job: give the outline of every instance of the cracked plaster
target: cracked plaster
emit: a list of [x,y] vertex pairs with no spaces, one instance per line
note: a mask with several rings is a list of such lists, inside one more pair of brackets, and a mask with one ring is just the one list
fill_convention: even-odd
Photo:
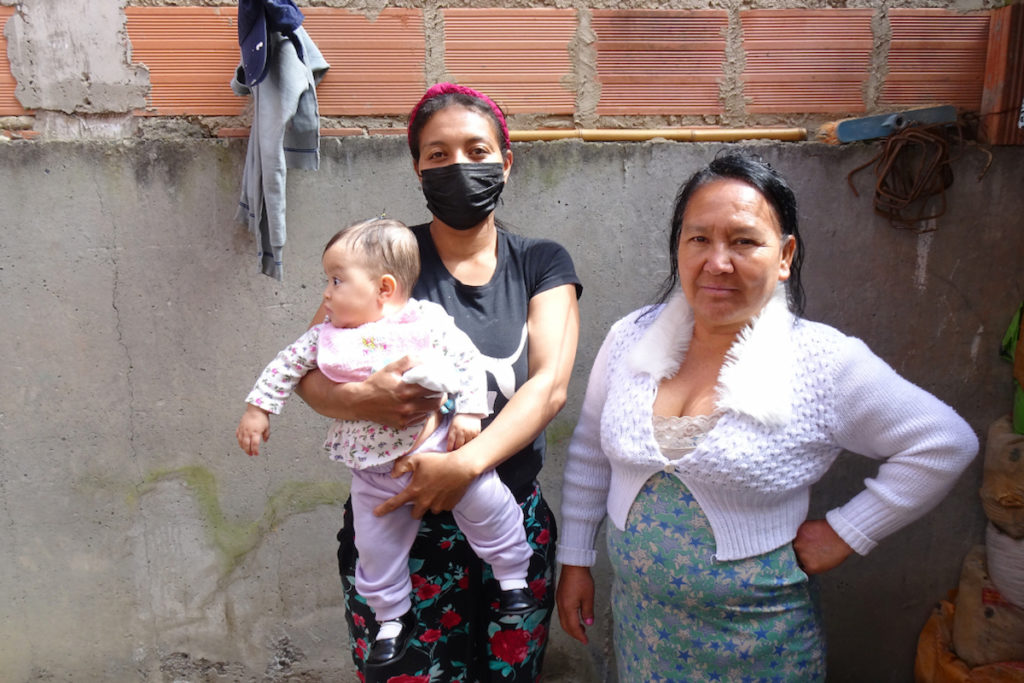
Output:
[[[153,634],[148,647],[140,642],[144,660],[159,657],[160,669],[221,670],[227,675],[252,674],[251,668],[270,654],[264,673],[271,676],[293,672],[311,651],[317,655],[311,663],[320,668],[325,653],[332,652],[341,615],[340,598],[332,582],[321,576],[313,592],[297,563],[292,562],[292,543],[309,543],[307,523],[296,524],[294,517],[309,514],[324,506],[338,506],[347,495],[347,487],[331,482],[287,482],[269,497],[259,519],[231,519],[222,508],[214,476],[207,468],[192,466],[150,475],[130,500],[135,522],[128,535],[134,561],[136,592],[145,597],[135,619]],[[268,618],[260,586],[250,577],[268,573],[276,575],[278,612],[284,615],[283,623]]]

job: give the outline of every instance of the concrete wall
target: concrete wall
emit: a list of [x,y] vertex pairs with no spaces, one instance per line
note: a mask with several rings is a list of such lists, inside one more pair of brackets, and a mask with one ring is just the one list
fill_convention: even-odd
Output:
[[[413,222],[427,217],[402,141],[394,138],[325,139],[321,171],[289,174],[289,232],[283,284],[257,274],[255,249],[243,227],[232,222],[246,141],[20,142],[0,144],[0,296],[5,314],[0,336],[4,380],[0,400],[0,666],[4,680],[277,680],[307,672],[309,680],[352,680],[333,552],[348,475],[318,452],[325,422],[296,400],[277,421],[265,454],[250,460],[236,447],[233,434],[245,394],[259,369],[306,326],[318,302],[321,243],[341,223],[381,212]],[[1020,278],[1023,155],[1019,148],[996,148],[988,174],[977,180],[987,160],[981,148],[967,147],[956,167],[946,212],[924,236],[893,229],[847,187],[845,174],[875,153],[876,146],[835,147],[776,143],[756,147],[795,184],[807,241],[808,315],[862,337],[900,372],[957,407],[979,432],[1010,407],[1010,368],[997,357],[998,342],[1024,292]],[[553,444],[542,483],[557,506],[566,440],[574,423],[591,360],[610,322],[648,299],[666,269],[665,233],[673,195],[683,178],[718,151],[719,145],[675,143],[603,144],[570,141],[515,145],[516,162],[500,215],[526,233],[553,237],[570,249],[584,283],[582,337],[569,405],[549,430]],[[933,604],[956,586],[961,557],[982,538],[983,519],[977,495],[981,464],[976,462],[942,506],[865,557],[852,559],[822,581],[830,648],[830,681],[909,681],[917,634]],[[603,599],[592,647],[585,649],[555,630],[546,681],[612,681],[607,602]],[[846,499],[873,468],[853,456],[841,460],[814,494],[817,512]]]

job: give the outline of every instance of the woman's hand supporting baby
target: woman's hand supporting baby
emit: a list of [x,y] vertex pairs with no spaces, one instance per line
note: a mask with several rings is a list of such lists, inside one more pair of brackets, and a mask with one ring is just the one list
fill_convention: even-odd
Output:
[[395,461],[391,474],[394,479],[412,472],[413,477],[403,493],[380,505],[374,511],[376,515],[382,516],[409,502],[413,503],[412,515],[420,520],[427,510],[436,513],[453,509],[477,475],[461,465],[459,454],[453,453],[480,434],[481,428],[481,416],[468,414],[457,414],[452,417],[446,446],[450,453],[420,452],[404,456]]
[[420,520],[428,511],[435,514],[453,509],[462,498],[472,482],[479,474],[460,451],[448,453],[422,452],[404,456],[396,460],[391,475],[396,478],[410,472],[414,475],[404,490],[375,508],[374,515],[382,516],[412,502],[412,516]]
[[299,384],[296,390],[300,397],[318,413],[337,419],[352,420],[367,420],[399,429],[420,423],[429,415],[440,408],[443,397],[420,386],[402,381],[402,375],[417,363],[407,356],[385,366],[361,382],[335,383],[318,371],[309,372]]

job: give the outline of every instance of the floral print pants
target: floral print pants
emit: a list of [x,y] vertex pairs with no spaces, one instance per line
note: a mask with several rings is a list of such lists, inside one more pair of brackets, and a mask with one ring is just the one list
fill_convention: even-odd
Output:
[[[523,616],[501,616],[497,611],[499,589],[489,566],[475,555],[450,514],[425,515],[411,552],[409,565],[413,589],[412,603],[417,625],[405,655],[391,665],[367,672],[363,665],[377,630],[373,612],[355,589],[355,569],[358,558],[353,541],[351,505],[346,504],[343,528],[338,532],[338,560],[344,596],[352,656],[362,682],[369,683],[531,683],[539,681],[554,601],[555,542],[557,534],[555,520],[536,484],[521,503],[527,539],[534,551],[527,578],[531,589],[542,605],[533,613]],[[390,514],[409,514],[406,507]]]

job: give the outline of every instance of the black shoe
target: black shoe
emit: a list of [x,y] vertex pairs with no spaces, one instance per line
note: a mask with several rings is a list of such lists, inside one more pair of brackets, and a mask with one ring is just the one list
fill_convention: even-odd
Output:
[[384,667],[401,658],[408,646],[411,634],[415,625],[413,611],[409,610],[400,617],[402,628],[398,635],[393,638],[375,640],[365,661],[366,668]]
[[503,590],[499,593],[500,606],[499,604],[499,612],[504,615],[518,616],[531,613],[539,607],[539,603],[528,588],[521,588],[517,589]]

